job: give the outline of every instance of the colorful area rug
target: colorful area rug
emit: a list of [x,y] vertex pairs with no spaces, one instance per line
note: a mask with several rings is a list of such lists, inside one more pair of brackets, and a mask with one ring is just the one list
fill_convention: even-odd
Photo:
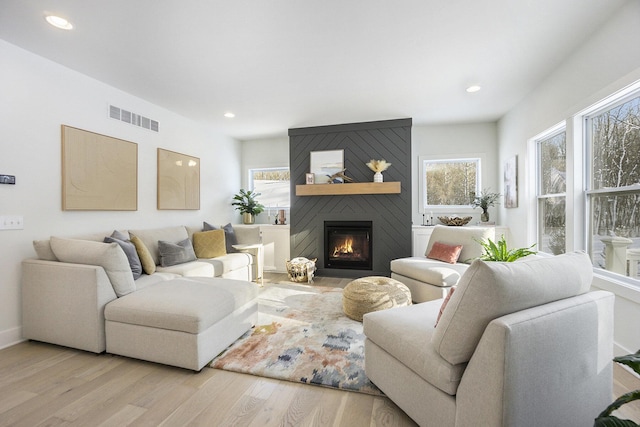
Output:
[[345,316],[342,311],[342,289],[294,284],[270,284],[263,289],[259,297],[258,325],[239,339],[213,361],[210,367],[283,380],[330,387],[376,395],[383,394],[364,374],[364,338],[362,324]]

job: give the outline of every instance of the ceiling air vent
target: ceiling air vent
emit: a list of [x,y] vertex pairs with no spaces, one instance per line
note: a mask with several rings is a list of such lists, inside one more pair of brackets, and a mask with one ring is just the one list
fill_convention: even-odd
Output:
[[109,104],[109,117],[127,123],[150,130],[155,132],[159,132],[159,122],[148,118],[138,114],[120,108]]

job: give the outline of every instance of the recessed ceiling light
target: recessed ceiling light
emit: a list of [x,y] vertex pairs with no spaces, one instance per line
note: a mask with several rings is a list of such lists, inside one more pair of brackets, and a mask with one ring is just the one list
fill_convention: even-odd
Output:
[[224,114],[224,117],[229,118],[234,118],[235,116],[235,114],[231,112],[228,112]]
[[469,93],[472,93],[477,92],[481,90],[481,86],[477,85],[472,85],[468,87],[467,87],[466,91]]
[[60,29],[69,30],[73,29],[73,25],[66,19],[59,16],[53,15],[47,15],[45,18],[48,23],[55,27]]

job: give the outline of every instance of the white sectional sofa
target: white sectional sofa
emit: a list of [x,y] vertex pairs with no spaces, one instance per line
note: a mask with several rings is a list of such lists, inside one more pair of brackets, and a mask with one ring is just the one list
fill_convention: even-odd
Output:
[[[53,238],[33,243],[39,258],[26,260],[22,262],[22,291],[23,337],[98,353],[103,351],[191,369],[198,370],[255,324],[257,320],[257,302],[258,286],[252,282],[252,255],[245,253],[224,253],[227,249],[220,237],[224,230],[203,233],[203,227],[176,226],[153,229],[101,233],[73,238]],[[224,247],[215,249],[219,256],[191,260],[193,255],[184,258],[184,253],[195,254],[191,241],[209,243],[211,235],[216,237],[215,243]],[[259,229],[242,227],[237,230],[237,243],[246,244],[259,242]],[[137,254],[145,273],[134,280],[135,265],[129,256]],[[104,243],[105,237],[115,236],[131,238],[118,242]],[[209,246],[199,252],[212,253]]]

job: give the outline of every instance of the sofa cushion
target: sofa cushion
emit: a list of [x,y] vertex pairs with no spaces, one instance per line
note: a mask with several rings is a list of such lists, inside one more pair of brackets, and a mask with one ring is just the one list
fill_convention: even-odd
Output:
[[187,230],[184,226],[176,226],[172,227],[167,227],[154,229],[140,230],[129,230],[129,235],[139,237],[149,251],[153,259],[155,265],[160,265],[160,258],[158,250],[158,241],[162,240],[167,242],[176,243],[188,238],[189,238]]
[[129,240],[127,236],[115,230],[111,235],[104,238],[104,243],[117,243],[122,249],[127,257],[134,279],[137,280],[141,276],[143,271],[140,259],[137,253],[135,245]]
[[467,364],[454,365],[446,361],[436,352],[431,342],[431,338],[434,332],[434,325],[442,300],[434,300],[415,305],[368,313],[363,316],[363,330],[368,339],[373,342],[425,380],[447,394],[454,396]]
[[147,275],[151,275],[155,273],[156,269],[156,264],[149,250],[146,246],[141,239],[134,235],[131,235],[131,241],[135,247],[141,263],[143,270]]
[[226,255],[225,235],[224,230],[211,230],[209,231],[197,232],[193,234],[193,246],[197,258],[214,258],[220,256]]
[[58,261],[57,257],[56,257],[51,248],[50,240],[33,240],[33,246],[37,256],[41,260]]
[[469,266],[461,263],[451,264],[436,260],[429,259],[424,257],[409,257],[391,260],[390,267],[392,272],[418,281],[438,286],[446,287],[455,285]]
[[425,256],[430,252],[435,242],[438,242],[450,245],[463,245],[458,261],[465,263],[469,263],[482,255],[483,249],[478,242],[490,238],[494,241],[495,237],[495,229],[492,227],[473,227],[461,226],[463,227],[436,225],[433,230],[425,252]]
[[258,292],[256,284],[249,282],[225,279],[201,278],[180,278],[162,282],[146,288],[110,303],[105,307],[105,319],[110,321],[197,334],[203,331],[257,297]]
[[215,271],[213,267],[210,263],[198,260],[164,267],[160,266],[157,267],[157,272],[176,274],[185,277],[215,277]]
[[434,331],[432,342],[436,350],[444,359],[453,364],[465,363],[469,361],[486,327],[492,320],[507,314],[588,292],[592,281],[592,264],[587,254],[583,252],[575,252],[567,254],[512,263],[474,261],[461,278],[443,314]]
[[238,244],[238,240],[233,227],[230,223],[227,224],[221,228],[212,225],[206,222],[203,222],[203,231],[215,230],[224,229],[225,237],[226,251],[228,254],[237,252],[239,251],[232,246]]
[[452,264],[457,262],[463,247],[462,245],[449,245],[439,242],[434,242],[429,252],[426,257],[428,258],[437,260]]
[[160,264],[162,268],[197,260],[191,241],[187,238],[179,242],[175,243],[160,240],[158,243],[158,249],[160,257]]
[[156,285],[158,283],[169,280],[182,277],[181,275],[167,272],[156,272],[151,275],[143,274],[136,282],[136,291],[143,289],[147,287]]
[[253,264],[253,256],[247,253],[231,253],[233,254],[228,254],[214,258],[208,259],[199,259],[199,261],[208,263],[214,267],[214,276],[217,277],[221,276],[226,273],[231,271],[250,266]]
[[233,229],[237,239],[238,244],[256,244],[262,242],[261,232],[259,226],[242,226],[240,227],[234,227]]
[[73,239],[60,238],[52,236],[50,241],[52,250],[57,258],[62,262],[90,265],[94,265],[103,267],[117,296],[120,297],[135,291],[136,287],[126,255],[117,243],[107,243]]

